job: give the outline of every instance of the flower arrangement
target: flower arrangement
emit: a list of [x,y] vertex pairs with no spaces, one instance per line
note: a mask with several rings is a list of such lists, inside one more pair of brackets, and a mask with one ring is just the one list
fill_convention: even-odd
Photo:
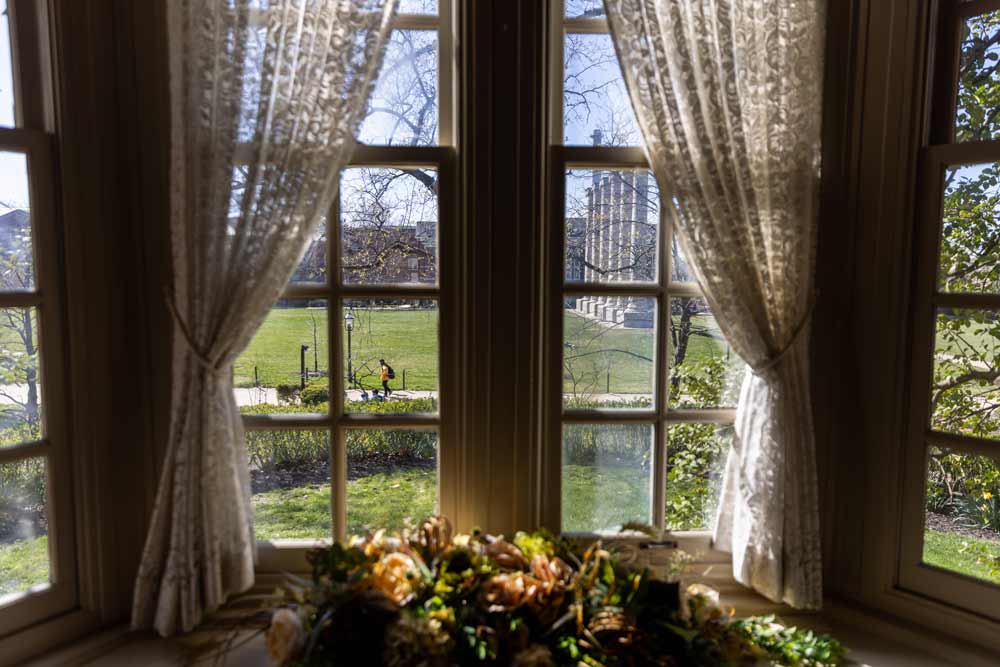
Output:
[[720,607],[717,591],[695,584],[681,593],[679,584],[656,580],[647,570],[626,566],[599,542],[582,551],[544,531],[516,534],[512,540],[478,533],[454,535],[447,519],[436,517],[424,521],[418,528],[390,535],[382,531],[311,552],[312,580],[292,579],[283,596],[288,605],[274,612],[266,635],[269,654],[277,664],[289,667],[328,665],[383,665],[387,667],[441,667],[455,665],[538,667],[562,665],[577,667],[775,665],[818,667],[839,664],[845,649],[833,639],[777,624],[772,617],[735,620]]

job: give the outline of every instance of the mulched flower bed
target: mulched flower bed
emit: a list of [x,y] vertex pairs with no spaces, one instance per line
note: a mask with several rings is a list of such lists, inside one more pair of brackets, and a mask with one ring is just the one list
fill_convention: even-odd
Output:
[[954,517],[936,513],[928,512],[926,516],[926,528],[932,530],[954,534],[958,534],[967,537],[1000,542],[1000,533],[991,530],[962,523]]

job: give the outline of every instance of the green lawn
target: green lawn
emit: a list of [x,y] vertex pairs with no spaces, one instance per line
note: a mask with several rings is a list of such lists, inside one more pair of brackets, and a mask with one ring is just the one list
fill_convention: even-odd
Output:
[[614,530],[629,521],[650,522],[650,475],[648,470],[624,467],[598,467],[574,465],[564,465],[562,476],[562,502],[563,530],[567,532],[591,532],[599,530]]
[[[438,385],[437,310],[372,310],[354,309],[355,319],[351,340],[352,360],[360,381],[369,387],[378,385],[378,359],[385,358],[398,375],[392,385],[397,389],[402,387],[402,372],[406,370],[406,388],[414,390],[436,390]],[[318,344],[318,370],[328,371],[327,354],[327,314],[324,308],[302,308],[274,308],[234,367],[235,385],[239,387],[253,386],[255,365],[260,383],[267,387],[298,382],[301,368],[300,349],[303,344],[311,346],[306,355],[307,368],[314,370],[313,331],[315,322]],[[343,359],[346,360],[347,342],[345,333]]]
[[47,583],[49,579],[48,536],[42,536],[36,538],[17,541],[13,543],[0,545],[0,596],[24,591],[35,585]]
[[[653,331],[649,329],[627,329],[620,327],[610,327],[570,310],[564,312],[564,359],[564,391],[582,393],[603,393],[608,391],[608,374],[610,370],[610,392],[615,393],[652,393],[654,365],[650,360],[655,358],[655,343]],[[696,361],[726,355],[726,345],[724,341],[694,334],[689,340],[685,361]],[[713,318],[701,315],[691,318],[694,329],[717,329]]]
[[977,557],[973,554],[961,552],[962,545],[967,542],[973,544],[983,545],[992,549],[994,553],[1000,552],[1000,541],[994,541],[982,540],[951,533],[928,530],[924,532],[924,549],[923,558],[924,562],[930,565],[995,583],[1000,585],[1000,575],[991,576],[989,568],[985,565],[977,563]]
[[[436,473],[432,467],[396,470],[393,474],[376,474],[348,481],[347,492],[348,534],[361,534],[369,527],[401,528],[407,516],[417,522],[436,513],[437,496]],[[253,495],[256,537],[260,540],[330,538],[331,512],[330,487],[326,485],[311,485],[303,487],[277,490]]]

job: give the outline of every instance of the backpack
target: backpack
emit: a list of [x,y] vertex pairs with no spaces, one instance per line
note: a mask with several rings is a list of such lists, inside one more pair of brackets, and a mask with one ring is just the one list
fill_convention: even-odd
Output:
[[395,379],[395,373],[392,367],[387,364],[387,374],[389,379]]

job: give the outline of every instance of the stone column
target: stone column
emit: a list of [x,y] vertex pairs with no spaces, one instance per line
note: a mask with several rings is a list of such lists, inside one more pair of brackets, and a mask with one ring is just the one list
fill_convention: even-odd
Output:
[[[592,237],[592,232],[594,228],[594,192],[593,187],[588,187],[586,193],[587,200],[586,211],[583,233],[583,255],[584,259],[583,276],[583,282],[591,282],[593,278],[593,272],[589,265],[593,262],[593,257],[594,245]],[[591,297],[584,296],[578,299],[577,304],[577,310],[582,313],[589,314],[591,306]]]
[[[601,282],[609,282],[609,276],[607,271],[610,266],[611,250],[611,227],[610,223],[611,205],[611,194],[610,173],[604,173],[601,178],[600,185],[600,212],[599,217],[600,241],[600,260],[598,265],[604,273],[598,275]],[[601,321],[609,321],[611,297],[603,296],[598,299],[599,304],[598,315]]]
[[[621,231],[621,260],[627,267],[621,274],[623,281],[630,282],[636,280],[636,273],[634,269],[634,256],[635,246],[634,242],[635,224],[635,198],[634,194],[635,182],[634,169],[622,172]],[[635,310],[635,302],[633,297],[621,297],[621,307],[620,323],[626,323],[627,313]]]
[[[623,265],[621,252],[625,243],[625,238],[622,233],[623,210],[622,203],[622,171],[612,171],[610,180],[611,188],[611,200],[610,213],[608,222],[610,235],[609,246],[609,282],[622,282],[621,269]],[[622,310],[622,297],[613,295],[609,300],[608,322],[619,323]]]
[[[657,231],[650,230],[648,225],[650,214],[648,199],[649,193],[648,181],[649,175],[645,169],[637,171],[634,179],[635,199],[632,240],[636,253],[642,253],[651,242],[655,243],[658,236]],[[639,300],[634,299],[631,307],[626,312],[623,325],[628,328],[653,328],[653,312],[647,299]],[[654,275],[657,267],[655,253],[651,256],[645,255],[642,263],[637,265],[634,275],[636,280],[649,280],[651,276],[648,270],[651,266]],[[658,230],[658,223],[653,227]],[[669,307],[665,302],[662,307]],[[666,336],[666,331],[660,334]],[[662,247],[658,252],[663,252]]]

